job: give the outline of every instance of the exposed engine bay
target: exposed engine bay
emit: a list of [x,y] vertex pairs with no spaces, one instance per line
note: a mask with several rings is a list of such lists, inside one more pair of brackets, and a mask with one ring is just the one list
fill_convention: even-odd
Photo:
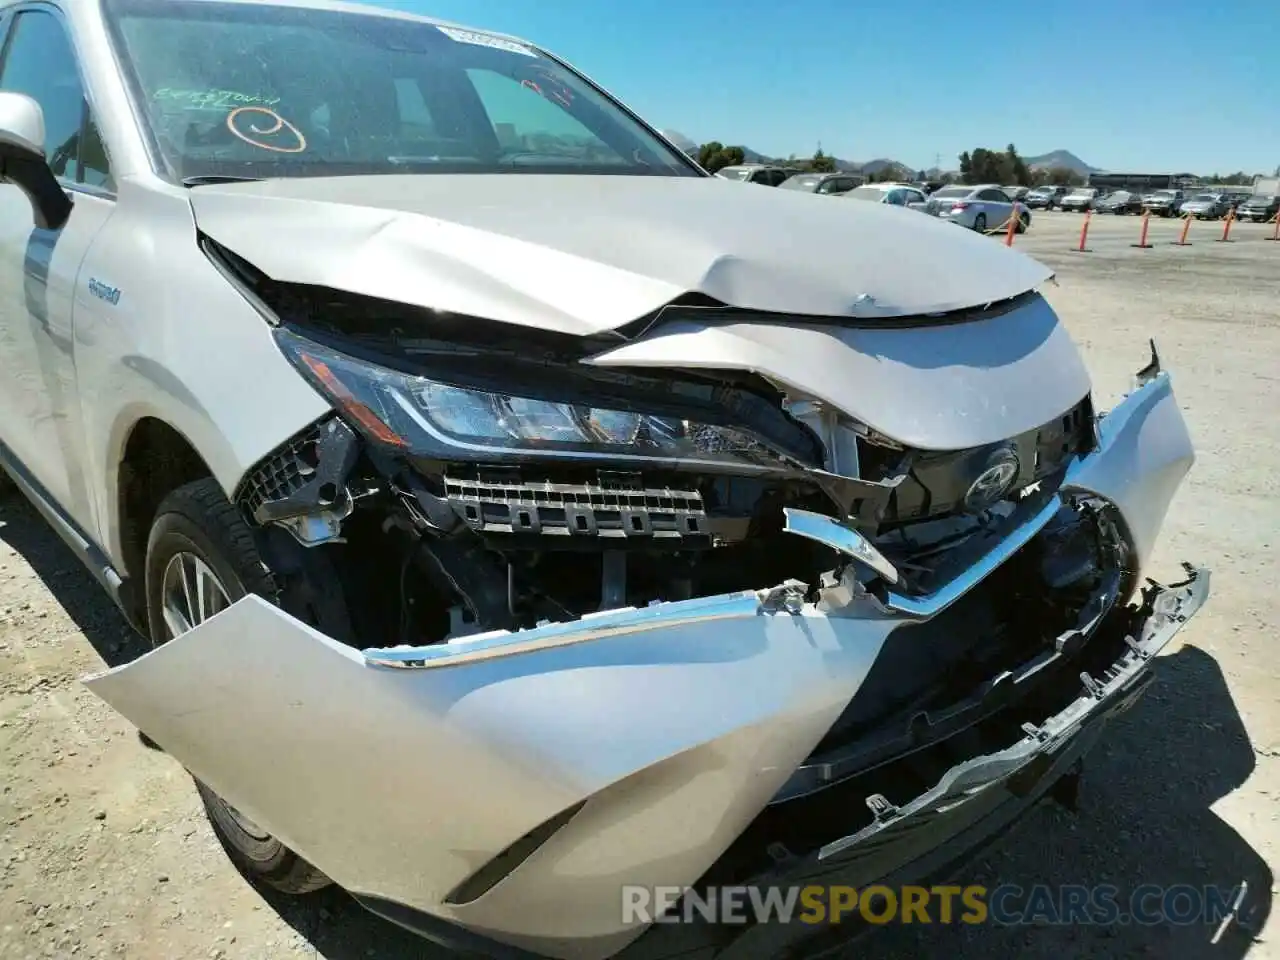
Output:
[[[670,955],[615,915],[621,885],[753,884],[782,874],[807,882],[847,867],[862,886],[962,849],[1064,781],[1110,718],[1130,707],[1150,679],[1149,662],[1205,600],[1208,575],[1193,569],[1187,582],[1135,592],[1171,497],[1195,456],[1169,379],[1156,354],[1119,405],[1097,414],[1073,345],[1039,295],[881,326],[762,315],[687,296],[632,325],[585,336],[468,318],[315,286],[272,281],[212,242],[205,249],[271,321],[274,344],[331,409],[247,470],[231,496],[252,528],[275,594],[251,594],[133,663],[86,682],[244,814],[377,912],[448,943],[460,930],[569,960]],[[575,904],[570,926],[546,922],[541,904]],[[368,827],[369,844],[355,849],[347,839],[353,816]],[[473,817],[475,797],[522,797]],[[746,935],[743,955],[778,955]],[[315,784],[305,805],[285,784]]]
[[[816,586],[849,559],[786,529],[786,509],[835,518],[866,540],[899,591],[928,594],[1005,534],[1029,509],[1053,497],[1069,462],[1093,449],[1095,419],[1087,396],[1053,420],[1000,443],[954,451],[912,450],[811,398],[792,396],[760,376],[738,371],[581,371],[569,368],[602,344],[524,330],[493,347],[492,329],[450,325],[413,309],[345,294],[259,284],[286,322],[278,335],[342,412],[294,438],[244,479],[237,497],[254,523],[283,527],[304,547],[326,546],[360,636],[419,646],[486,631],[520,629],[613,608],[705,596],[793,580]],[[567,448],[546,456],[476,445],[475,458],[460,459],[458,449],[423,450],[404,438],[393,407],[357,399],[343,384],[341,364],[348,356],[412,375],[436,376],[445,368],[453,381],[536,396],[569,377],[580,404],[539,403],[536,414],[551,410],[585,420],[641,417],[641,431],[669,431],[676,456],[614,456],[610,450]],[[492,392],[503,416],[516,423],[522,400]],[[859,576],[873,592],[881,581],[871,564]],[[433,338],[414,336],[430,320]]]

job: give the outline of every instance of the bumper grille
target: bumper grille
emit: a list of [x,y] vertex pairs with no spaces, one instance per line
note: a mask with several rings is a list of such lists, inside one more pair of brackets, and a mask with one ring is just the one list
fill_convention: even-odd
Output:
[[1019,464],[1018,473],[1009,491],[1013,493],[1035,482],[1057,474],[1077,455],[1089,451],[1093,445],[1093,412],[1090,398],[1086,397],[1065,413],[1038,427],[996,444],[958,451],[936,452],[891,450],[861,440],[858,447],[863,478],[879,482],[903,470],[907,474],[895,491],[888,509],[882,519],[883,524],[905,523],[945,516],[964,509],[965,494],[985,468],[992,450],[1007,446],[1016,456]]
[[447,502],[468,527],[480,533],[532,534],[542,536],[629,539],[704,539],[708,537],[707,517],[702,496],[697,490],[646,487],[638,477],[625,476],[613,478],[602,475],[596,482],[564,483],[481,477],[466,479],[445,476]]
[[319,460],[319,447],[322,437],[322,424],[315,424],[270,455],[252,470],[244,479],[237,494],[237,500],[245,506],[251,516],[255,516],[263,505],[287,499],[302,490],[315,476]]

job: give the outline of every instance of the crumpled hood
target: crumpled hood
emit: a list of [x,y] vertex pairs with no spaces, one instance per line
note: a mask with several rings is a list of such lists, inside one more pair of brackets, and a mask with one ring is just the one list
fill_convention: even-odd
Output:
[[866,318],[903,317],[977,307],[1021,294],[1051,277],[1049,268],[1016,251],[916,211],[706,178],[510,174],[297,178],[192,188],[189,196],[200,230],[276,280],[315,285],[488,319],[580,335],[610,330],[647,315],[684,293],[699,292],[734,307],[787,314]]

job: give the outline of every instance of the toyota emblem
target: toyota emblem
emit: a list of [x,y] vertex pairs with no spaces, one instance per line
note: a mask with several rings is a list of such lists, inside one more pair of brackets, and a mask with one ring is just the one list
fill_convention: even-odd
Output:
[[987,508],[999,500],[1007,493],[1019,474],[1020,465],[1017,456],[1012,450],[1002,449],[994,454],[988,465],[971,484],[964,496],[964,506],[968,511],[977,512]]

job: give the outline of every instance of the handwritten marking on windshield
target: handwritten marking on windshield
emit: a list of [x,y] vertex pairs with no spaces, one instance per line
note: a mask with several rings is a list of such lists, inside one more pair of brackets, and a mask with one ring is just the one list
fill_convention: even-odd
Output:
[[[258,148],[274,152],[293,154],[304,152],[307,148],[306,138],[298,128],[269,108],[257,106],[244,106],[233,110],[227,115],[226,125],[233,134],[242,140]],[[262,129],[252,122],[247,123],[248,134],[239,128],[237,119],[251,113],[264,114],[273,121],[273,126],[267,129]],[[250,134],[259,137],[270,137],[279,135],[286,128],[298,140],[297,147],[285,147],[255,139]]]
[[226,89],[185,89],[164,87],[157,90],[153,95],[153,100],[172,102],[178,102],[193,109],[219,111],[245,106],[273,107],[281,102],[281,98],[252,94]]
[[549,100],[556,102],[568,110],[572,105],[572,94],[553,76],[549,74],[542,74],[544,81],[549,83],[548,89],[544,90],[538,82],[527,78],[520,81],[522,87],[526,88]]

